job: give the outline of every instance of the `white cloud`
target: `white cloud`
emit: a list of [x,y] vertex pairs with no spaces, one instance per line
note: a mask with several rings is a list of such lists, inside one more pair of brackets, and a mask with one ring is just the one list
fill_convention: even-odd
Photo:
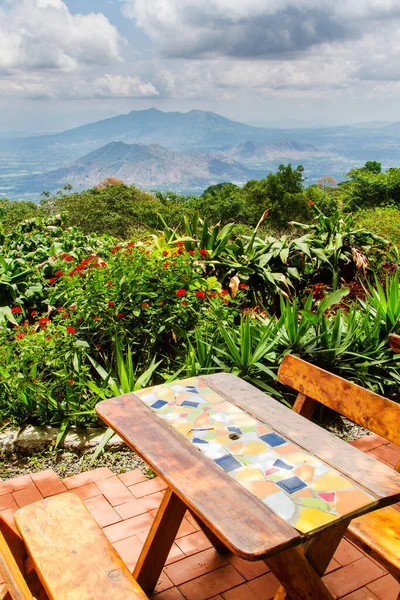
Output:
[[294,58],[299,54],[325,43],[342,42],[359,39],[382,22],[400,18],[400,4],[399,0],[296,0],[152,0],[126,0],[123,10],[126,16],[134,20],[160,48],[165,57],[206,58],[221,56],[229,56],[239,58]]
[[107,98],[112,97],[126,98],[133,97],[151,97],[158,96],[159,93],[151,82],[144,82],[137,76],[127,76],[106,74],[102,77],[95,80],[94,85],[95,89],[94,96]]
[[10,8],[0,12],[0,71],[6,72],[36,70],[54,70],[68,72],[76,71],[81,65],[100,64],[107,64],[120,61],[120,50],[121,38],[117,30],[102,13],[81,14],[73,15],[62,0],[14,0]]
[[7,1],[7,9],[2,10],[0,5],[0,91],[11,96],[26,96],[32,98],[125,98],[158,96],[158,92],[152,83],[132,72],[133,66],[129,64],[129,75],[119,71],[126,70],[121,54],[122,47],[126,42],[120,35],[117,29],[102,13],[72,14],[63,0],[13,0],[12,4]]

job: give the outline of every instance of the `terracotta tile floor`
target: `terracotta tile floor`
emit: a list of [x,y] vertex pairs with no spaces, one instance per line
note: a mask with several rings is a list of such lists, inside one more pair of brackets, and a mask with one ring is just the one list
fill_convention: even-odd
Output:
[[[62,480],[51,470],[0,482],[0,513],[12,522],[14,512],[19,508],[44,497],[69,491],[77,494],[83,501],[117,551],[130,569],[134,567],[166,486],[159,479],[147,480],[143,474],[137,470],[117,476],[107,468],[101,468]],[[264,563],[249,563],[233,555],[221,556],[212,547],[191,516],[187,513],[181,526],[153,598],[159,600],[271,600],[278,586],[277,581]],[[378,563],[368,557],[347,540],[343,540],[330,564],[324,580],[335,598],[346,600],[397,600],[400,586]],[[371,453],[391,466],[400,460],[400,449],[374,434],[358,440],[352,444],[366,452]]]

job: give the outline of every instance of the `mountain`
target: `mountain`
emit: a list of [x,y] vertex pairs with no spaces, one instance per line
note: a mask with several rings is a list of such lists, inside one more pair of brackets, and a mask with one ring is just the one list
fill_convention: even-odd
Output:
[[268,143],[250,141],[232,146],[222,150],[218,155],[240,162],[245,165],[260,168],[278,160],[302,160],[333,156],[333,154],[327,151],[319,150],[312,144],[291,140],[282,140]]
[[[124,165],[118,162],[118,170],[128,174],[120,177],[151,187],[169,187],[181,192],[199,191],[200,181],[212,182],[230,178],[236,181],[243,181],[254,176],[246,171],[256,172],[260,169],[264,172],[274,171],[283,162],[304,165],[307,184],[315,183],[322,175],[333,175],[337,181],[342,181],[346,173],[370,160],[381,161],[384,169],[400,165],[400,123],[376,122],[351,126],[308,128],[295,127],[282,129],[259,127],[233,121],[217,114],[198,110],[187,112],[164,112],[154,109],[131,112],[57,133],[10,139],[0,136],[0,195],[37,199],[39,192],[57,181],[70,181],[81,188],[98,182],[105,172],[117,176],[112,161],[106,166],[97,154],[90,168],[86,162],[88,156],[113,142],[139,147],[135,154],[131,149]],[[96,169],[97,159],[102,164]],[[47,180],[48,185],[39,186]]]
[[121,141],[126,143],[159,144],[174,149],[182,149],[204,147],[219,147],[223,145],[238,143],[251,139],[255,140],[266,139],[271,136],[269,130],[232,121],[215,113],[197,110],[193,110],[187,113],[175,112],[163,112],[153,108],[146,110],[136,111],[106,119],[54,134],[28,137],[23,139],[5,140],[0,141],[0,147],[15,151],[41,149],[53,147],[83,146],[87,148],[92,147],[99,147],[111,141]]
[[267,175],[265,171],[251,169],[228,157],[196,152],[177,152],[155,144],[150,145],[136,144],[129,145],[122,142],[112,142],[83,157],[67,168],[61,168],[42,175],[29,176],[29,183],[32,190],[55,189],[67,183],[72,184],[74,189],[78,190],[92,187],[105,178],[114,177],[121,179],[128,184],[134,184],[143,189],[157,189],[202,191],[210,185],[226,181],[242,184],[251,179],[260,179]]

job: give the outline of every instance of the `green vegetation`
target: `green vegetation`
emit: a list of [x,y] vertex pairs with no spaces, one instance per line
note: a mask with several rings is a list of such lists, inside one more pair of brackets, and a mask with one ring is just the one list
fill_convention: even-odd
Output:
[[[353,177],[343,187],[324,184],[304,189],[302,168],[283,167],[260,182],[249,181],[243,189],[227,183],[208,188],[200,198],[184,198],[170,193],[153,195],[112,180],[78,195],[67,189],[54,197],[47,195],[39,207],[29,203],[3,202],[0,226],[0,422],[56,424],[61,435],[71,423],[85,425],[95,421],[94,406],[101,399],[164,380],[220,370],[232,371],[286,402],[276,381],[276,370],[288,351],[395,399],[400,381],[399,360],[386,343],[389,332],[400,333],[400,299],[397,246],[399,239],[395,224],[400,208],[381,206],[353,214],[339,210],[353,189],[359,194],[358,181]],[[381,177],[377,164],[364,168],[362,177]]]

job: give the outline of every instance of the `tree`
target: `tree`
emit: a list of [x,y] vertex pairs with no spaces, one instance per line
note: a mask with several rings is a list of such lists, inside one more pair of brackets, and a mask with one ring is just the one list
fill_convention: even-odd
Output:
[[332,176],[322,176],[317,180],[317,184],[320,188],[324,189],[336,187],[337,184],[335,178]]
[[276,174],[270,174],[264,179],[259,181],[253,180],[250,181],[243,187],[248,205],[259,218],[266,209],[270,209],[267,221],[276,227],[282,228],[286,226],[289,221],[296,220],[308,220],[309,216],[309,208],[304,190],[303,184],[304,180],[303,176],[304,168],[300,165],[294,170],[290,164],[286,166],[281,163]]
[[372,173],[377,174],[382,172],[382,164],[376,161],[367,161],[365,164],[364,169],[371,172]]

